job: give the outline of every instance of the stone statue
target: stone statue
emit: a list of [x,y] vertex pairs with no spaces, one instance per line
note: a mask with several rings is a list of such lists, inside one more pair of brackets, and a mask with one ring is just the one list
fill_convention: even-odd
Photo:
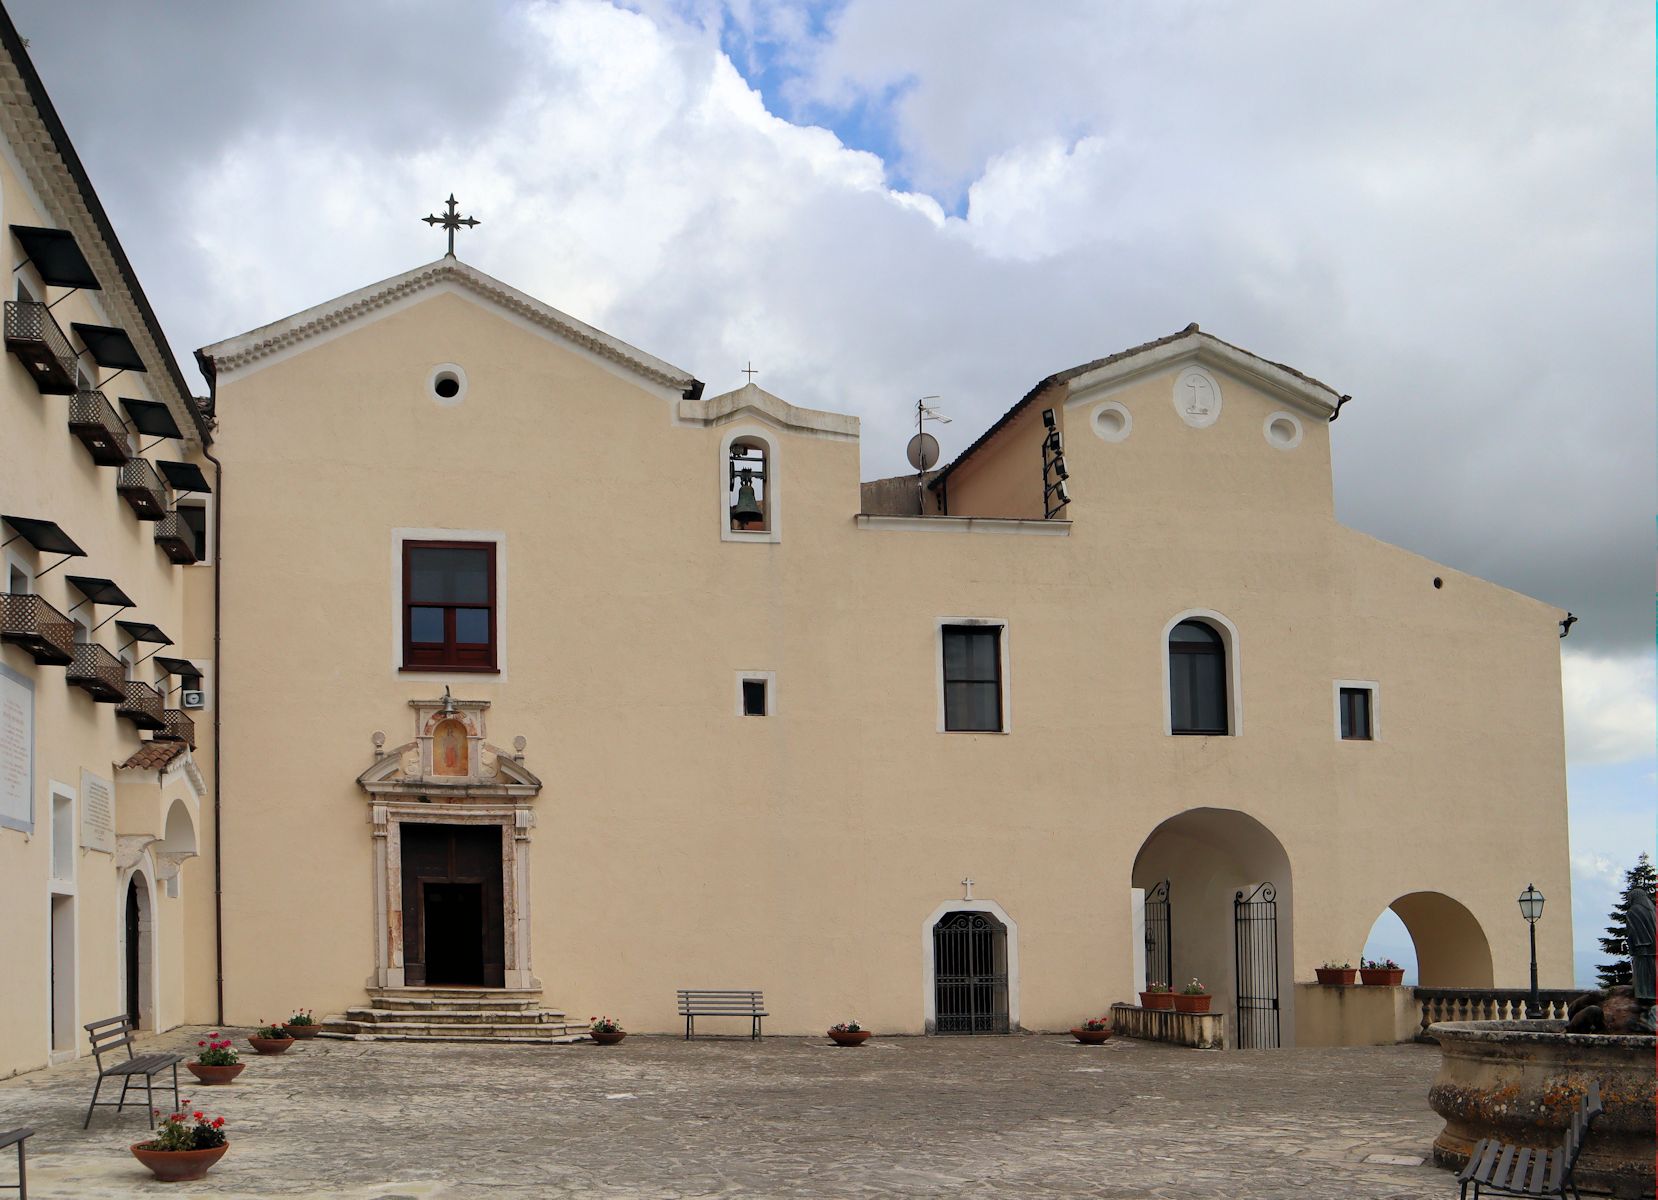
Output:
[[1570,1004],[1565,1031],[1569,1033],[1652,1033],[1658,1030],[1658,1014],[1654,1007],[1658,981],[1658,964],[1655,960],[1655,907],[1653,897],[1643,889],[1638,889],[1632,899],[1626,920],[1634,983],[1581,995]]

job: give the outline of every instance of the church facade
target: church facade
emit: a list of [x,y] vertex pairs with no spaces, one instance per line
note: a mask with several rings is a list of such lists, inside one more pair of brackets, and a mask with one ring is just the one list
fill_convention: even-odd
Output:
[[[926,478],[860,484],[857,419],[794,406],[752,384],[712,397],[695,377],[449,257],[203,350],[227,484],[219,496],[222,755],[226,1019],[243,1022],[294,1003],[342,1014],[420,987],[494,987],[572,1014],[607,1011],[640,1032],[677,1029],[677,988],[763,988],[775,1032],[808,1032],[850,1015],[892,1033],[1061,1028],[1154,982],[1204,981],[1239,1045],[1280,1045],[1328,1037],[1328,1000],[1301,984],[1326,960],[1356,960],[1376,917],[1391,906],[1413,932],[1423,984],[1490,987],[1525,975],[1513,899],[1526,884],[1569,896],[1557,609],[1345,529],[1333,518],[1330,434],[1342,397],[1324,385],[1193,328],[1045,379],[953,463]],[[1568,922],[1538,929],[1545,978],[1570,978]]]

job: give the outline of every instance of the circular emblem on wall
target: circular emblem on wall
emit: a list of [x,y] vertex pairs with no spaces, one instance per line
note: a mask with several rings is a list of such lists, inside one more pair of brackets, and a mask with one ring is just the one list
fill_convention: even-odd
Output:
[[1217,380],[1202,367],[1188,366],[1179,372],[1175,380],[1172,399],[1176,410],[1184,422],[1191,426],[1200,428],[1210,426],[1219,418],[1222,402],[1221,390]]

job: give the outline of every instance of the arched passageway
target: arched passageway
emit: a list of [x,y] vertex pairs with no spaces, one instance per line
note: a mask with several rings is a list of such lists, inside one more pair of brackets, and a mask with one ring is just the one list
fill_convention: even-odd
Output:
[[1282,844],[1266,826],[1244,813],[1229,809],[1199,808],[1182,813],[1159,824],[1140,846],[1131,874],[1132,886],[1147,891],[1147,918],[1140,932],[1147,945],[1147,982],[1166,982],[1178,992],[1195,977],[1213,994],[1212,1010],[1227,1015],[1229,1044],[1243,1048],[1266,1048],[1293,1043],[1293,900],[1290,864]]
[[1392,902],[1387,908],[1404,928],[1414,952],[1414,965],[1409,956],[1396,952],[1397,926],[1391,938],[1385,926],[1392,924],[1385,913],[1374,924],[1364,949],[1364,957],[1377,959],[1390,955],[1406,968],[1405,982],[1427,987],[1491,988],[1495,983],[1490,945],[1481,925],[1468,907],[1440,892],[1422,891],[1405,894]]
[[154,898],[147,878],[142,871],[136,870],[129,876],[124,895],[122,917],[122,982],[126,1012],[134,1028],[155,1029],[152,993],[154,976]]

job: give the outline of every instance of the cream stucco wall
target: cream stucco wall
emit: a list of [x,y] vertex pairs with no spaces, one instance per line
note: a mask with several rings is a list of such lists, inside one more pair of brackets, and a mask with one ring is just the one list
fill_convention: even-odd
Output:
[[[1070,534],[962,534],[955,522],[859,525],[856,441],[775,428],[783,533],[775,544],[732,543],[719,536],[725,426],[676,425],[677,397],[457,290],[438,288],[219,378],[226,560],[222,671],[227,1019],[246,1022],[296,1004],[335,1012],[364,999],[377,931],[366,798],[353,780],[372,760],[371,732],[412,737],[409,701],[442,693],[487,700],[490,741],[526,736],[525,764],[544,780],[530,847],[534,966],[549,1003],[577,1016],[610,1011],[638,1030],[671,1030],[678,986],[764,987],[775,1032],[805,1032],[852,1013],[883,1032],[923,1028],[924,922],[968,877],[1018,923],[1022,1024],[1055,1029],[1132,992],[1130,892],[1141,848],[1165,820],[1196,808],[1247,814],[1282,849],[1286,979],[1307,979],[1323,959],[1356,956],[1376,915],[1402,895],[1438,891],[1465,905],[1488,939],[1497,984],[1522,982],[1526,944],[1510,910],[1528,879],[1569,907],[1557,610],[1343,529],[1332,517],[1328,424],[1305,410],[1295,450],[1269,445],[1262,424],[1288,402],[1212,365],[1226,402],[1209,428],[1186,426],[1169,399],[1175,364],[1109,391],[1133,415],[1130,437],[1107,443],[1088,424],[1098,394],[1069,391]],[[505,654],[498,677],[396,670],[396,530],[469,531],[501,540]],[[1212,611],[1235,629],[1237,737],[1166,735],[1164,631],[1180,612]],[[936,623],[946,615],[1007,621],[1009,734],[938,733]],[[1379,741],[1342,744],[1334,732],[1335,680],[1376,680]],[[758,721],[733,715],[736,671],[776,672],[776,715]],[[1544,985],[1570,982],[1569,919],[1539,927]],[[461,404],[437,404],[426,382],[438,362],[460,363],[470,382]],[[1230,892],[1185,915],[1224,940]]]
[[[160,782],[141,785],[116,769],[142,744],[139,731],[66,681],[64,666],[38,665],[19,646],[0,645],[0,664],[33,691],[33,830],[0,829],[0,1031],[0,1077],[87,1052],[81,1024],[126,1010],[123,966],[125,884],[134,869],[153,882],[157,867],[144,839],[165,834]],[[186,612],[187,580],[208,580],[211,569],[173,567],[153,542],[153,524],[139,521],[116,491],[117,467],[98,467],[66,427],[69,397],[41,394],[19,359],[9,353],[0,358],[0,512],[55,521],[88,553],[58,568],[55,554],[38,554],[22,539],[0,549],[0,591],[12,564],[39,578],[33,590],[62,613],[82,599],[65,580],[71,574],[111,578],[137,602],[129,612],[83,606],[73,616],[95,613],[94,622],[118,616],[155,623],[179,643],[162,652],[180,657],[202,652],[212,633]],[[187,960],[201,953],[203,920],[211,930],[211,880],[199,859],[184,864],[179,898],[160,892],[155,908],[153,995],[146,1005],[151,1028],[210,1018],[209,1011],[186,997]],[[137,838],[116,854],[82,848],[75,829],[71,879],[52,882],[52,788],[73,796],[79,826],[83,770],[108,781],[115,791],[115,832]],[[63,215],[26,175],[12,146],[0,139],[0,237],[9,264],[25,259],[10,225],[63,227]],[[51,1047],[51,893],[70,896],[74,945],[73,970],[62,972],[61,986],[72,990],[70,1033],[59,1053]],[[104,292],[49,290],[26,267],[18,274],[55,305],[52,314],[67,336],[74,321],[114,326],[105,298],[122,281],[103,276]],[[108,388],[108,398],[166,399],[168,382],[159,376],[126,372]],[[146,457],[195,460],[200,446],[159,445]],[[111,620],[93,638],[117,652],[126,641]],[[134,677],[151,684],[159,678],[153,662],[139,665]],[[81,364],[96,382],[111,375],[82,355]],[[16,296],[14,281],[3,298]]]

